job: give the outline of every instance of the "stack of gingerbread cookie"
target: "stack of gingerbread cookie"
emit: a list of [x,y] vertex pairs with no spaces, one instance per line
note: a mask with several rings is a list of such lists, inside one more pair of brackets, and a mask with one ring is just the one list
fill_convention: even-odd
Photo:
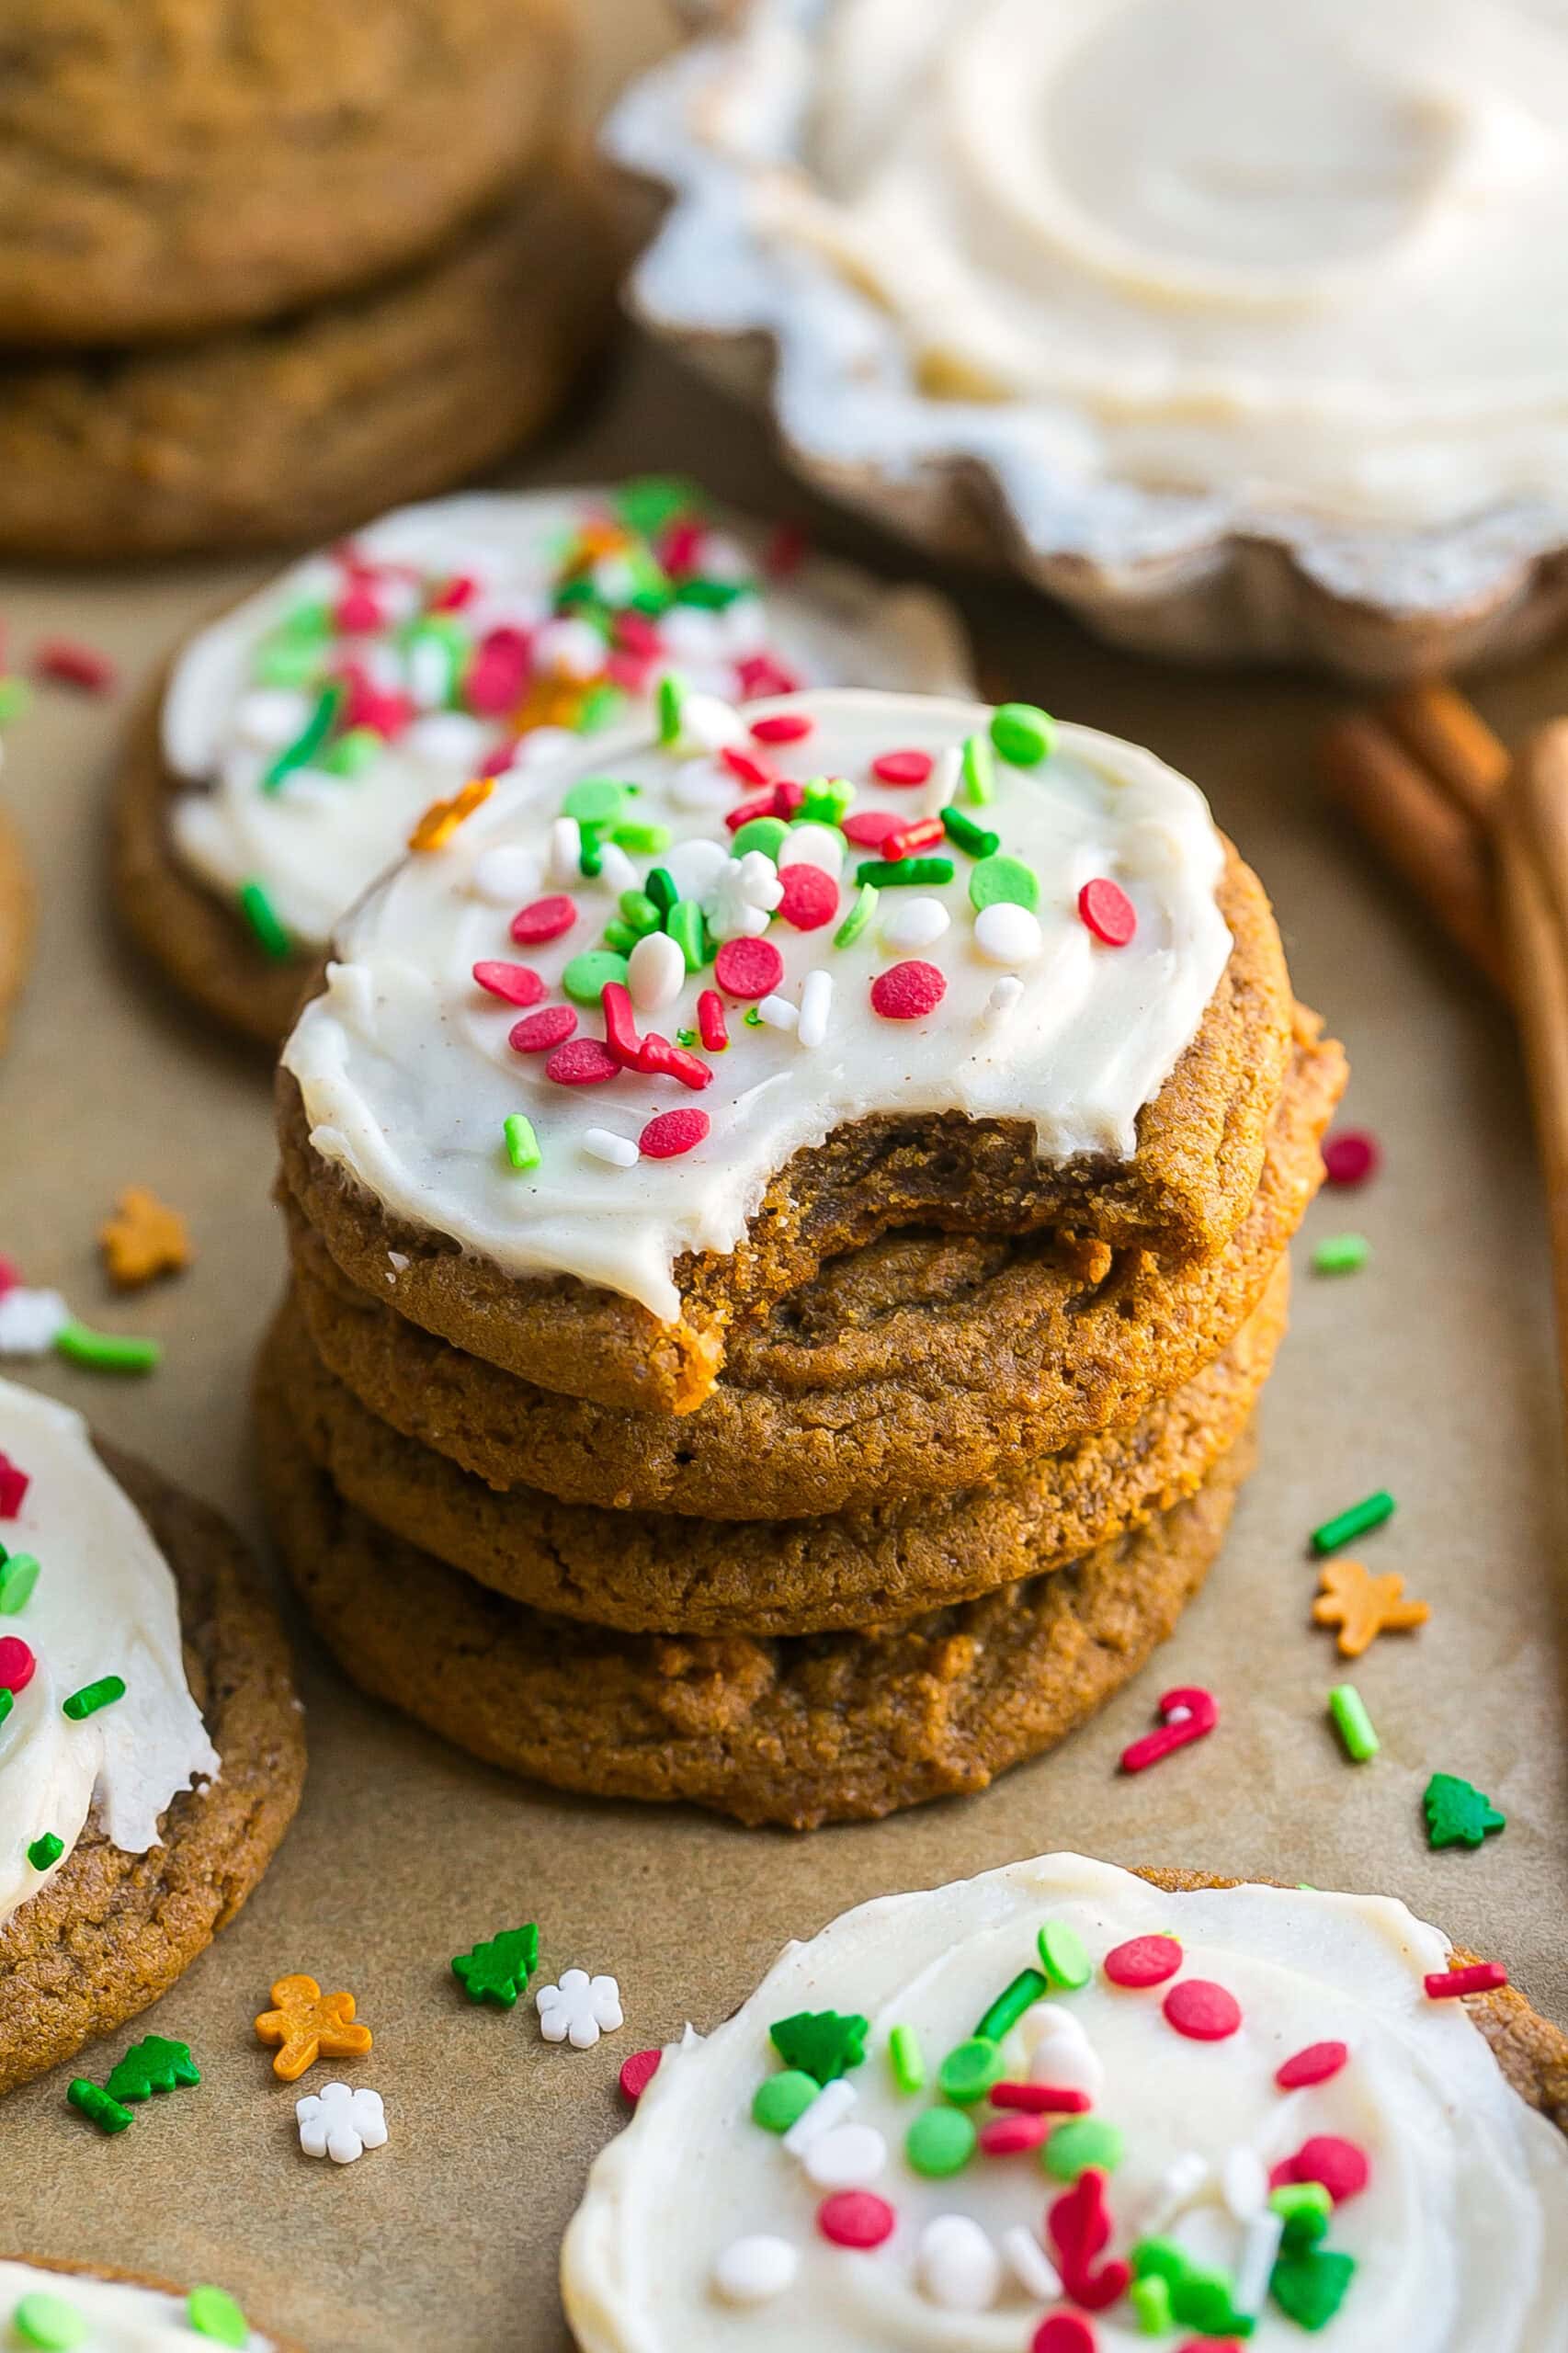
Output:
[[1077,1725],[1141,1665],[1203,1582],[1248,1462],[1248,1424],[1285,1320],[1286,1247],[1320,1176],[1319,1139],[1345,1079],[1342,1055],[1294,1006],[1268,902],[1190,785],[1144,750],[1036,710],[882,693],[806,693],[740,710],[667,681],[658,722],[438,803],[409,854],[353,911],[283,1052],[278,1106],[294,1276],[259,1372],[261,1453],[280,1547],[318,1628],[354,1677],[479,1755],[567,1789],[702,1802],[750,1820],[805,1825],[973,1789]]
[[504,452],[546,419],[611,312],[616,254],[602,201],[562,144],[570,64],[559,0],[187,0],[176,10],[129,0],[28,0],[0,7],[0,552],[95,558],[318,536],[460,476]]

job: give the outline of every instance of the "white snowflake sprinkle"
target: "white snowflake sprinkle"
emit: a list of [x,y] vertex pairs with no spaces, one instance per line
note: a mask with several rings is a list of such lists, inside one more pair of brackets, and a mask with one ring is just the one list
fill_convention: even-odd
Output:
[[15,1285],[0,1294],[0,1357],[29,1357],[46,1354],[53,1346],[60,1332],[72,1321],[71,1310],[59,1291]]
[[301,2146],[307,2157],[329,2157],[340,2165],[355,2162],[366,2150],[382,2147],[389,2139],[381,2096],[371,2088],[335,2082],[324,2085],[320,2092],[304,2096],[295,2104]]
[[564,1971],[558,1984],[539,1987],[535,1996],[542,2039],[551,2042],[569,2041],[574,2049],[590,2049],[597,2043],[601,2034],[617,2030],[624,2022],[616,1977],[607,1974],[591,1977],[580,1968]]

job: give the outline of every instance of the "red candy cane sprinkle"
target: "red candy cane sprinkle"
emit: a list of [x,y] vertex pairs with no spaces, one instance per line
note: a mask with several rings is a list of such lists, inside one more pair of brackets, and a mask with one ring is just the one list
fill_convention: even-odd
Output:
[[545,994],[545,983],[538,973],[525,965],[503,961],[483,960],[472,965],[472,978],[482,989],[507,1003],[522,1007],[537,1005]]
[[585,1037],[574,1037],[552,1051],[545,1066],[546,1077],[557,1084],[571,1086],[604,1084],[619,1075],[622,1066],[601,1040]]
[[804,713],[778,713],[765,716],[751,722],[750,732],[754,739],[760,743],[775,745],[802,741],[813,732],[814,721]]
[[1109,948],[1123,948],[1131,942],[1137,928],[1136,910],[1124,892],[1108,878],[1096,878],[1085,883],[1080,891],[1077,904],[1081,920],[1096,938]]
[[30,1483],[30,1477],[10,1458],[0,1451],[0,1519],[15,1518],[20,1511]]
[[32,1678],[36,1668],[36,1659],[28,1644],[18,1637],[7,1635],[0,1638],[0,1688],[18,1694],[25,1689]]
[[1330,1135],[1321,1149],[1326,1180],[1331,1186],[1348,1188],[1358,1187],[1370,1179],[1378,1172],[1381,1157],[1381,1150],[1372,1134],[1358,1131],[1346,1131]]
[[1343,2041],[1328,2040],[1306,2047],[1284,2062],[1277,2071],[1275,2080],[1279,2088],[1286,2091],[1315,2086],[1327,2081],[1339,2073],[1349,2060],[1348,2047]]
[[987,2155],[1003,2156],[1032,2150],[1041,2145],[1054,2127],[1048,2115],[1019,2111],[1001,2116],[981,2127],[978,2136],[978,2147]]
[[1067,2297],[1091,2311],[1101,2311],[1124,2294],[1131,2279],[1131,2265],[1119,2258],[1108,2259],[1096,2271],[1095,2261],[1110,2240],[1111,2225],[1105,2200],[1106,2176],[1099,2168],[1087,2167],[1073,2188],[1049,2205],[1046,2219],[1047,2233],[1057,2256],[1058,2268]]
[[715,989],[704,989],[699,995],[697,1008],[699,1033],[703,1048],[710,1052],[724,1051],[730,1043],[722,1000]]
[[623,983],[606,983],[601,992],[601,1007],[605,1029],[605,1043],[609,1052],[620,1067],[640,1070],[645,1067],[643,1058],[646,1041],[637,1033],[631,995]]
[[1113,1984],[1123,1988],[1144,1988],[1162,1984],[1179,1972],[1184,1958],[1181,1945],[1172,1937],[1154,1934],[1132,1938],[1112,1949],[1106,1956],[1102,1964],[1106,1977]]
[[45,641],[35,651],[31,666],[37,677],[74,688],[95,696],[112,693],[119,683],[117,668],[110,659],[75,640],[57,638]]
[[770,790],[777,780],[774,771],[765,760],[739,746],[722,745],[718,756],[721,764],[742,783],[755,789],[767,787]]
[[1209,1734],[1218,1722],[1218,1706],[1211,1693],[1202,1687],[1176,1687],[1162,1696],[1157,1708],[1163,1721],[1160,1728],[1131,1744],[1123,1751],[1119,1761],[1122,1771],[1135,1774],[1161,1761],[1179,1748]]
[[1164,2012],[1169,2025],[1187,2039],[1203,2041],[1223,2040],[1237,2032],[1244,2018],[1235,1997],[1225,1988],[1210,1981],[1193,1979],[1176,1984],[1165,1997]]
[[524,907],[511,919],[510,937],[520,945],[540,945],[552,940],[565,934],[576,921],[577,911],[574,901],[563,893],[538,899]]
[[562,1044],[574,1036],[577,1026],[577,1015],[572,1007],[565,1006],[549,1006],[517,1022],[508,1034],[508,1045],[517,1053],[534,1053],[549,1051]]
[[711,1066],[697,1055],[672,1043],[657,1033],[651,1033],[643,1040],[635,1067],[644,1074],[672,1077],[696,1092],[710,1085],[714,1075]]
[[1040,2323],[1030,2341],[1030,2353],[1095,2353],[1097,2340],[1091,2324],[1080,2314],[1059,2313],[1049,2315]]
[[916,749],[901,749],[884,753],[871,762],[871,773],[882,784],[894,787],[915,787],[925,783],[930,776],[934,764],[933,756]]
[[632,2105],[636,2104],[658,2070],[662,2058],[662,2049],[645,2049],[631,2054],[623,2063],[619,2071],[619,2085],[622,2096]]
[[889,811],[867,811],[849,813],[843,820],[840,828],[846,839],[858,847],[880,849],[891,835],[900,831],[900,820]]
[[991,2105],[1003,2109],[1034,2114],[1081,2114],[1088,2111],[1092,2104],[1088,2093],[1075,2087],[1059,2087],[1031,2081],[1004,2081],[994,2086],[988,2094]]
[[827,2197],[819,2207],[816,2219],[821,2234],[838,2246],[866,2251],[883,2243],[892,2233],[896,2219],[894,2210],[887,2201],[867,2189],[849,2189]]
[[1335,2135],[1319,2135],[1310,2138],[1294,2155],[1274,2167],[1269,2175],[1271,2189],[1295,2183],[1318,2182],[1336,2205],[1364,2191],[1370,2177],[1369,2162],[1359,2145]]
[[1484,1962],[1462,1968],[1430,1973],[1424,1980],[1426,1994],[1432,1999],[1455,1998],[1498,1990],[1508,1984],[1507,1971],[1499,1963]]
[[890,862],[934,847],[944,840],[944,827],[940,816],[932,815],[917,819],[897,828],[885,836],[881,846],[881,856]]
[[757,1000],[776,990],[784,976],[784,960],[777,945],[765,938],[740,938],[726,941],[718,949],[714,970],[718,984],[727,995],[741,1000]]
[[778,876],[783,893],[777,911],[781,918],[801,931],[817,930],[836,919],[839,904],[839,889],[833,877],[819,867],[801,861],[782,868]]
[[881,1017],[892,1020],[921,1019],[934,1011],[946,994],[946,979],[938,968],[922,960],[908,960],[891,968],[874,978],[869,991],[872,1008]]

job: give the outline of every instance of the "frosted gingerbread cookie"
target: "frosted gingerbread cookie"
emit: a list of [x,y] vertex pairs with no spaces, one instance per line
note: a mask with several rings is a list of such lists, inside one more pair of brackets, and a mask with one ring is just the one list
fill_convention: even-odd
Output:
[[0,2320],[8,2347],[44,2348],[80,2348],[80,2353],[197,2353],[214,2345],[239,2349],[237,2353],[298,2353],[287,2341],[254,2327],[240,2303],[222,2288],[204,2283],[186,2290],[158,2278],[119,2268],[19,2256],[0,2256]]
[[303,1743],[282,1633],[231,1531],[216,1516],[137,1463],[95,1446],[80,1416],[36,1392],[0,1381],[0,2092],[39,2075],[156,1999],[238,1910],[269,1862],[296,1807],[303,1772]]
[[1131,2353],[1142,2346],[1296,2347],[1307,2334],[1335,2353],[1561,2353],[1568,2335],[1568,2040],[1510,1991],[1502,1967],[1475,1963],[1395,1901],[1126,1871],[1060,1853],[935,1890],[868,1903],[783,1953],[756,1992],[706,2040],[692,2031],[665,2052],[630,2126],[598,2160],[562,2249],[563,2302],[582,2352],[915,2353]]
[[950,689],[967,686],[967,659],[958,624],[939,597],[920,589],[889,590],[839,563],[803,555],[788,537],[717,516],[688,484],[659,478],[604,489],[472,494],[390,513],[341,546],[308,559],[199,632],[177,655],[129,745],[116,800],[116,871],[119,907],[143,947],[190,995],[260,1042],[277,1044],[339,918],[398,857],[425,808],[473,779],[531,776],[558,757],[597,754],[600,734],[651,707],[657,676],[676,665],[696,688],[737,701],[810,681]]

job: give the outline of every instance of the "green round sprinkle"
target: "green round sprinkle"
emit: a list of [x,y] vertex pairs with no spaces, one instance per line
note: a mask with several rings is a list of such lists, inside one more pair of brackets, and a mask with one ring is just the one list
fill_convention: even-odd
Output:
[[892,2029],[889,2040],[889,2062],[895,2084],[902,2092],[915,2093],[924,2087],[926,2074],[924,2058],[915,2030],[908,2026],[897,2025]]
[[682,715],[687,691],[684,682],[677,675],[671,673],[660,678],[656,691],[656,710],[659,742],[666,749],[676,741],[680,733]]
[[670,911],[665,920],[665,931],[681,949],[687,973],[699,971],[704,961],[706,943],[701,908],[696,901],[679,900]]
[[1334,1688],[1329,1696],[1330,1713],[1351,1762],[1370,1761],[1379,1752],[1381,1744],[1364,1702],[1353,1685],[1346,1683]]
[[51,1868],[64,1852],[63,1841],[57,1834],[47,1832],[39,1836],[27,1848],[28,1860],[34,1870],[42,1872]]
[[783,820],[769,815],[750,820],[737,830],[732,840],[731,855],[738,858],[754,850],[760,851],[775,860],[788,835],[789,828]]
[[653,537],[683,514],[703,511],[703,495],[694,483],[678,475],[653,474],[633,478],[622,484],[614,496],[618,516],[631,529],[645,537]]
[[873,859],[861,862],[857,869],[857,881],[881,887],[939,887],[951,882],[954,871],[952,861],[945,857],[918,856],[890,861]]
[[[300,689],[314,683],[323,656],[321,642],[301,640],[298,642],[279,641],[259,648],[253,668],[254,682],[259,686]],[[4,682],[0,682],[0,719],[8,715],[4,709]]]
[[242,915],[264,953],[274,961],[285,961],[293,954],[293,941],[259,881],[252,879],[242,882],[237,892],[237,901]]
[[1000,847],[1000,837],[994,832],[981,827],[956,807],[948,805],[939,812],[946,836],[968,855],[976,858],[993,856]]
[[111,1674],[99,1678],[70,1694],[62,1703],[62,1713],[73,1722],[83,1721],[125,1697],[126,1686],[120,1676]]
[[36,1557],[27,1552],[6,1553],[0,1547],[0,1615],[18,1614],[30,1597],[40,1574],[40,1564]]
[[821,2088],[813,2077],[801,2070],[789,2069],[763,2079],[754,2097],[751,2111],[753,2121],[766,2130],[781,2134],[788,2131],[813,2100]]
[[983,734],[973,733],[965,740],[960,758],[960,774],[966,797],[971,804],[982,805],[994,801],[995,789],[994,759],[989,740]]
[[1003,2076],[1005,2065],[1002,2052],[996,2042],[972,2036],[956,2045],[942,2061],[937,2077],[944,2097],[964,2107],[978,2100]]
[[1320,1555],[1332,1552],[1383,1523],[1392,1515],[1396,1507],[1394,1498],[1386,1491],[1377,1491],[1314,1529],[1310,1540],[1312,1551]]
[[42,2353],[62,2353],[85,2342],[89,2333],[88,2320],[77,2308],[62,2298],[49,2293],[33,2292],[23,2297],[11,2313],[10,2327],[14,2338],[25,2347],[42,2349]]
[[628,973],[627,958],[606,949],[582,951],[569,961],[562,973],[561,984],[566,995],[580,1006],[598,1006],[604,987],[610,983],[625,984]]
[[85,1325],[72,1321],[56,1335],[53,1345],[58,1355],[90,1370],[125,1373],[142,1373],[152,1371],[162,1359],[162,1343],[154,1339],[97,1333]]
[[597,776],[582,779],[567,791],[562,806],[562,813],[582,824],[610,825],[622,814],[632,789],[621,781],[607,777]]
[[928,2178],[942,2178],[958,2173],[972,2155],[977,2141],[976,2127],[964,2109],[933,2107],[914,2119],[904,2140],[905,2158],[914,2171]]
[[626,700],[624,691],[611,680],[604,679],[590,688],[578,710],[574,724],[581,735],[598,732],[608,726],[619,714]]
[[999,2043],[1028,2008],[1048,1991],[1048,1981],[1040,1972],[1030,1968],[1020,1972],[988,2008],[974,2029],[975,2039]]
[[862,882],[846,915],[834,935],[834,947],[846,949],[861,935],[874,914],[880,895],[875,885]]
[[970,873],[969,896],[977,912],[994,904],[1015,904],[1032,912],[1040,899],[1040,881],[1032,869],[1021,859],[1005,853],[994,853],[979,860]]
[[642,935],[629,924],[619,919],[612,919],[605,927],[603,937],[606,947],[614,953],[629,958]]
[[1121,2161],[1125,2139],[1119,2128],[1092,2117],[1079,2117],[1057,2126],[1041,2148],[1041,2162],[1048,2174],[1065,2182],[1075,2182],[1083,2172],[1091,2166],[1108,2173],[1115,2170]]
[[1128,2295],[1138,2322],[1140,2334],[1161,2335],[1168,2333],[1174,2325],[1169,2285],[1164,2278],[1153,2274],[1133,2281]]
[[991,742],[1003,759],[1017,767],[1030,767],[1040,765],[1051,756],[1055,741],[1055,722],[1042,709],[1029,704],[1012,701],[999,706],[991,716],[990,730]]
[[663,927],[661,910],[647,893],[635,888],[621,892],[619,904],[619,915],[637,937],[645,936]]
[[612,827],[612,838],[617,845],[633,855],[656,855],[669,848],[673,837],[669,827],[653,822],[637,819],[622,819]]
[[514,1113],[503,1121],[504,1142],[509,1163],[514,1171],[525,1172],[538,1166],[542,1155],[531,1123],[524,1114]]
[[248,2344],[250,2332],[244,2313],[233,2298],[222,2289],[210,2285],[200,2285],[191,2290],[187,2305],[187,2314],[192,2332],[227,2347],[243,2348]]
[[351,778],[360,774],[376,760],[384,747],[384,740],[375,730],[364,727],[351,728],[332,746],[319,765],[328,773]]
[[1372,1255],[1370,1243],[1359,1233],[1346,1233],[1323,1239],[1314,1247],[1312,1257],[1313,1273],[1324,1275],[1336,1275],[1358,1271],[1369,1262]]
[[1077,1991],[1089,1982],[1094,1970],[1081,1938],[1065,1923],[1049,1920],[1040,1928],[1038,1941],[1042,1965],[1052,1987],[1065,1991]]

